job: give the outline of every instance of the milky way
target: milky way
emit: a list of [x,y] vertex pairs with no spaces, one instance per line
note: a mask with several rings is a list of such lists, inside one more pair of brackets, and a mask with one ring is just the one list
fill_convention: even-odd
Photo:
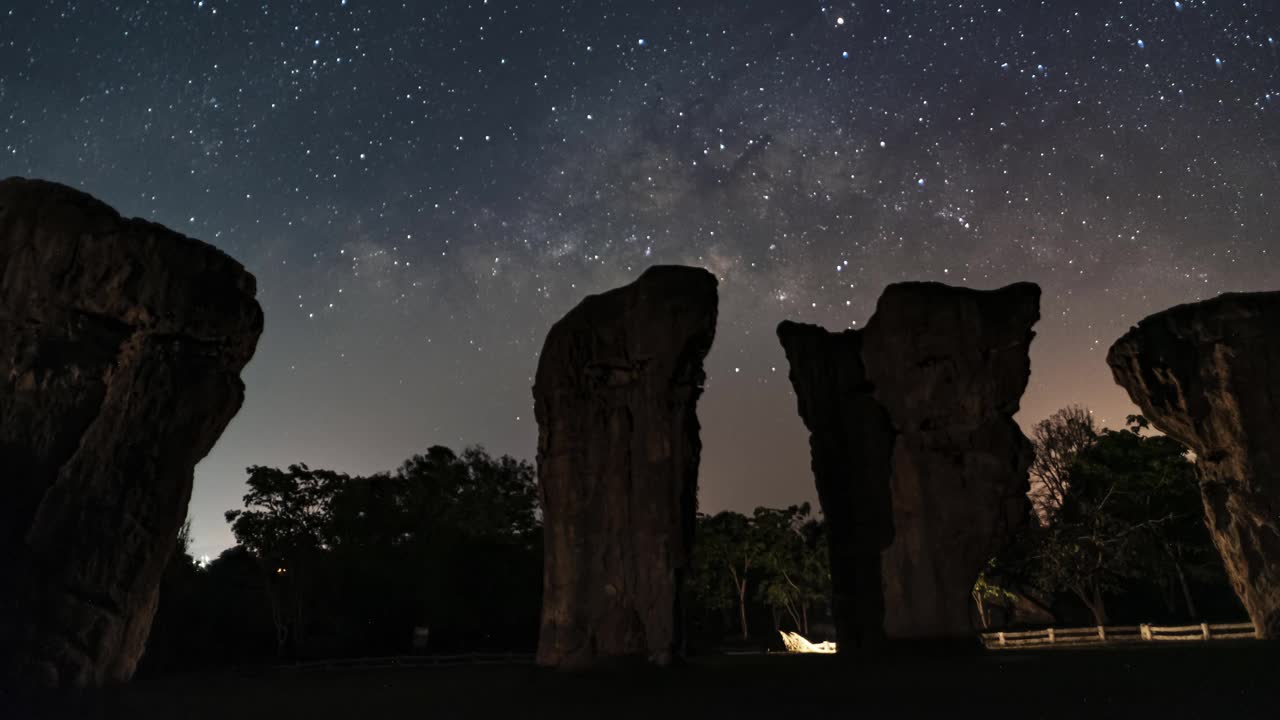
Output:
[[701,506],[711,510],[813,500],[807,445],[773,327],[785,317],[840,328],[864,324],[886,283],[917,278],[985,288],[1031,279],[1046,290],[1021,421],[1031,424],[1065,403],[1085,403],[1112,426],[1133,410],[1105,368],[1105,349],[1146,313],[1224,292],[1280,287],[1280,236],[1274,211],[1280,192],[1280,9],[1275,2],[1146,1],[1030,2],[583,1],[61,2],[10,0],[0,10],[0,175],[37,176],[76,185],[117,207],[215,244],[241,260],[258,278],[268,328],[247,374],[248,403],[198,472],[192,508],[197,553],[214,553],[232,542],[220,513],[239,504],[247,465],[300,462],[354,472],[385,470],[434,443],[532,456],[536,435],[529,387],[545,330],[584,295],[628,282],[650,263],[705,265],[721,278],[721,319],[700,411],[704,441]]

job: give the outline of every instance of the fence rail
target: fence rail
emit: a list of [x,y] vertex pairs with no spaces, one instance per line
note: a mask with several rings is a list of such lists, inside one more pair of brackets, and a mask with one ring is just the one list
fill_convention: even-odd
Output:
[[1174,626],[1158,626],[1147,624],[1132,626],[1100,626],[1073,628],[1057,628],[1051,627],[1028,631],[983,633],[981,637],[985,647],[989,649],[1007,649],[1041,647],[1065,645],[1086,645],[1120,643],[1163,642],[1202,642],[1216,640],[1253,639],[1257,637],[1253,623],[1212,624],[1202,623],[1194,625]]

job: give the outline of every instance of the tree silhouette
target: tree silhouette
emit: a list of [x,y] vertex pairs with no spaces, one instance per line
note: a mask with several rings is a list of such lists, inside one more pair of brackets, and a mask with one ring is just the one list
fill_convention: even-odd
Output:
[[1098,429],[1092,413],[1085,408],[1073,405],[1059,410],[1048,418],[1036,424],[1031,435],[1036,456],[1030,469],[1031,489],[1030,498],[1038,520],[1046,524],[1051,523],[1065,502],[1068,492],[1071,469],[1080,455],[1092,446],[1098,438]]
[[352,479],[347,475],[297,464],[283,471],[276,468],[257,466],[247,468],[249,492],[242,498],[246,509],[228,511],[225,515],[238,542],[257,556],[261,562],[277,634],[277,644],[280,655],[299,650],[304,642],[309,606],[322,561],[321,557],[329,544],[331,529],[331,508],[335,494]]
[[477,446],[458,454],[445,447],[434,446],[404,462],[396,471],[361,478],[299,464],[285,469],[249,467],[249,491],[244,498],[245,508],[226,513],[236,539],[259,559],[272,608],[280,653],[323,653],[342,647],[352,652],[388,652],[406,650],[414,627],[429,626],[432,638],[459,645],[499,643],[518,635],[528,644],[535,628],[540,581],[541,536],[534,469],[530,464],[505,456],[496,459]]
[[1148,423],[1140,416],[1130,416],[1127,429],[1105,430],[1071,462],[1064,476],[1062,499],[1044,528],[1032,531],[1031,561],[1038,586],[1047,591],[1068,590],[1088,608],[1099,625],[1109,622],[1106,597],[1136,582],[1150,582],[1180,589],[1190,616],[1198,615],[1187,577],[1213,578],[1221,575],[1221,564],[1206,530],[1194,469],[1181,446],[1165,436],[1144,436]]
[[811,517],[808,504],[779,509],[758,507],[750,517],[731,511],[699,516],[692,571],[686,585],[690,592],[705,609],[736,609],[738,632],[744,641],[750,637],[748,606],[751,599],[758,599],[774,612],[776,627],[778,613],[786,613],[798,631],[808,632],[810,610],[816,605],[828,603],[830,593],[830,574],[824,523]]
[[808,634],[810,609],[817,604],[826,604],[830,595],[830,571],[824,523],[810,517],[810,506],[806,503],[782,509],[756,508],[751,525],[762,549],[758,590],[761,599],[774,609],[785,611],[798,631]]

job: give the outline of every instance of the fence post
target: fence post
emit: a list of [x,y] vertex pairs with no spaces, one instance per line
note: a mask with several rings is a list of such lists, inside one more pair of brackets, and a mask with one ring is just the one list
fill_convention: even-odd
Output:
[[1142,640],[1146,640],[1148,641],[1152,640],[1152,635],[1149,623],[1140,625],[1141,636]]
[[1050,644],[1056,643],[1055,636],[1055,631],[1053,627],[1048,627],[1048,640]]
[[1004,631],[1000,631],[997,633],[998,637],[998,641],[1000,646],[1006,646],[1006,637]]
[[1097,629],[1100,641],[1106,643],[1107,639],[1105,627],[1100,624]]
[[1210,640],[1211,638],[1209,626],[1207,623],[1201,623],[1201,627],[1203,638],[1206,641]]

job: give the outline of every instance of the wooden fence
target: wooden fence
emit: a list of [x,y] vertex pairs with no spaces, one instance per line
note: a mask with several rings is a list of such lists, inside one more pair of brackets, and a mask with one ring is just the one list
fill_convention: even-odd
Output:
[[1251,623],[1217,624],[1202,623],[1197,625],[1174,626],[1157,626],[1146,624],[1131,626],[1100,626],[1076,628],[1056,628],[1052,627],[1028,631],[983,633],[981,637],[985,647],[989,649],[1005,649],[1059,646],[1154,642],[1201,642],[1215,640],[1235,640],[1256,638],[1255,626]]

